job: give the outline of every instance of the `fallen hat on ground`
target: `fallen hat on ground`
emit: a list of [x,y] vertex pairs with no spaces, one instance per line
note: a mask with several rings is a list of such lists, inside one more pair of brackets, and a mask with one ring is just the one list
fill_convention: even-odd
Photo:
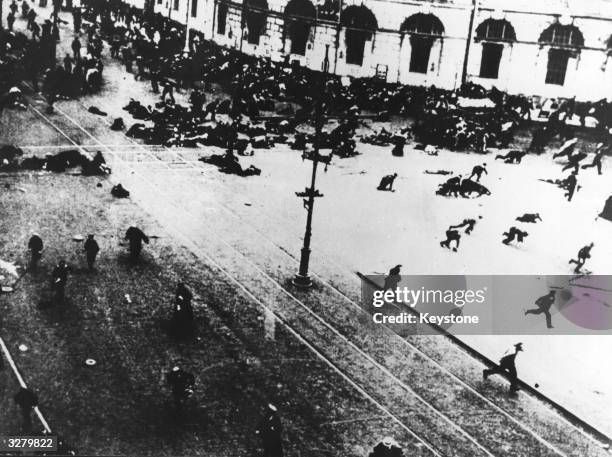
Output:
[[73,241],[78,242],[84,241],[84,237],[81,235],[78,234],[73,236]]
[[91,358],[89,358],[85,360],[85,364],[89,366],[92,366],[96,365],[97,362],[93,359]]

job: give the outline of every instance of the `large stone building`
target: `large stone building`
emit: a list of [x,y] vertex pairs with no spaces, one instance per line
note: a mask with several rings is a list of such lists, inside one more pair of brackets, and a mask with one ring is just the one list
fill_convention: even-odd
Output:
[[313,69],[322,70],[325,66],[333,73],[357,77],[376,76],[392,82],[414,85],[434,85],[450,89],[457,87],[463,79],[510,92],[549,97],[575,97],[579,100],[597,100],[612,96],[612,0],[450,0],[428,1],[404,0],[321,0],[318,5],[308,0],[150,0],[154,9],[203,33],[206,38],[249,54],[264,56],[277,60],[288,58]]

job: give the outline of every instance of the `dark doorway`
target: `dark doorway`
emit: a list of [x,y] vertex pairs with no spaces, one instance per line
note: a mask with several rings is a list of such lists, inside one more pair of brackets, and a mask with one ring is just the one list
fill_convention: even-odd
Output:
[[290,52],[294,54],[305,55],[308,40],[312,23],[316,20],[316,7],[308,0],[291,0],[287,5],[284,11],[285,17],[285,32],[291,40],[291,47]]
[[411,72],[424,74],[428,72],[429,61],[432,47],[433,45],[433,38],[415,35],[410,36],[411,51],[411,55],[409,71]]
[[218,3],[217,22],[217,33],[225,36],[227,17],[228,9],[228,5],[225,3]]
[[340,19],[341,24],[346,28],[345,36],[346,50],[346,64],[362,65],[363,61],[366,42],[373,39],[373,34],[378,27],[376,18],[368,8],[362,5],[359,6],[353,5],[342,11]]
[[564,85],[570,53],[568,50],[552,48],[549,52],[546,80],[545,81],[547,84]]
[[503,51],[503,44],[487,43],[483,43],[482,56],[480,70],[480,78],[498,79],[500,63]]
[[247,39],[250,44],[259,44],[260,38],[266,31],[267,23],[267,14],[268,6],[266,0],[246,0],[244,9],[243,10],[243,23],[245,23],[248,30],[248,37]]

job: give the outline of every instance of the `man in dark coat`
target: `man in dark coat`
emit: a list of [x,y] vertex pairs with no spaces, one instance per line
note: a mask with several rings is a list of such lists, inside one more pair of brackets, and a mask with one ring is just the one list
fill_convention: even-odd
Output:
[[25,388],[21,387],[18,392],[14,396],[14,401],[19,407],[21,411],[23,423],[22,426],[22,432],[28,433],[32,431],[32,427],[31,414],[32,409],[38,405],[38,398],[36,394],[30,390]]
[[175,302],[173,312],[173,320],[175,325],[175,329],[181,332],[190,332],[193,328],[194,316],[191,302],[193,297],[191,291],[187,288],[183,282],[178,282],[175,294]]
[[491,369],[483,369],[483,379],[486,380],[490,375],[497,374],[507,374],[511,383],[510,388],[510,393],[513,394],[519,390],[517,372],[515,362],[516,357],[521,350],[523,352],[522,343],[518,343],[514,345],[514,351],[510,350],[506,351],[505,355],[500,359],[499,365]]
[[577,185],[577,173],[575,169],[565,180],[563,184],[563,188],[567,190],[567,193],[564,195],[567,199],[570,203],[576,191]]
[[581,268],[583,267],[587,259],[591,258],[590,252],[594,245],[595,244],[591,242],[590,244],[581,248],[578,253],[577,259],[571,259],[569,262],[570,264],[575,263],[576,267],[574,271],[576,273],[580,273]]
[[597,146],[594,157],[592,163],[588,164],[582,165],[581,169],[586,169],[592,167],[596,167],[598,172],[598,176],[602,174],[602,160],[606,150],[603,143],[599,143]]
[[74,58],[75,61],[79,61],[81,56],[80,54],[81,48],[81,44],[77,36],[76,35],[71,44],[71,48],[73,52]]
[[540,314],[544,314],[546,319],[547,328],[553,328],[551,320],[552,318],[550,313],[550,309],[555,301],[555,291],[551,290],[548,294],[538,298],[535,302],[537,308],[531,309],[525,311],[525,315],[532,314],[536,315]]
[[282,425],[279,417],[277,413],[277,408],[271,404],[267,404],[266,411],[264,417],[261,421],[255,433],[261,437],[264,457],[283,457],[282,434]]
[[182,411],[185,401],[194,393],[195,381],[194,375],[175,365],[166,375],[166,381],[172,392],[177,413],[178,412]]
[[132,226],[127,229],[125,236],[125,239],[129,241],[130,258],[135,261],[139,256],[142,250],[142,244],[143,240],[147,245],[149,242],[149,238],[137,227]]
[[32,271],[36,270],[38,263],[41,258],[43,249],[43,242],[38,234],[33,234],[29,240],[28,244],[28,248],[31,254],[30,267]]
[[65,288],[67,281],[67,275],[69,270],[68,266],[64,260],[60,260],[52,272],[52,288],[54,292],[54,300],[55,304],[59,304],[63,303],[65,295]]
[[393,184],[398,175],[399,174],[395,173],[392,175],[385,175],[381,180],[377,188],[377,190],[385,191],[389,191],[393,192]]
[[472,179],[472,177],[476,176],[476,180],[478,183],[483,173],[488,175],[486,168],[486,163],[481,164],[483,165],[478,165],[474,166],[471,174],[468,179]]
[[13,28],[15,20],[15,15],[13,11],[10,11],[7,17],[7,23],[9,32],[14,30],[13,29]]
[[395,290],[401,280],[400,270],[403,265],[399,264],[392,268],[391,268],[387,277],[385,277],[385,283],[384,281],[383,291],[390,290]]
[[86,257],[89,270],[93,270],[94,264],[98,253],[100,249],[98,243],[94,238],[94,234],[89,234],[84,244],[84,250],[86,253]]

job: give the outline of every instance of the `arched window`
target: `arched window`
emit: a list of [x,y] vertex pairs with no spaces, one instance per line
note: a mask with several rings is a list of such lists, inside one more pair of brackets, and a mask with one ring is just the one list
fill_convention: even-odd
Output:
[[506,42],[511,42],[516,41],[516,33],[511,23],[506,20],[501,20],[487,19],[478,26],[476,30],[476,41],[487,40],[485,41]]
[[548,57],[547,72],[545,81],[547,84],[564,85],[566,76],[569,58],[584,45],[584,38],[580,30],[575,25],[563,25],[556,23],[550,26],[542,32],[539,39],[539,43],[543,46],[550,46],[548,53]]
[[316,7],[308,0],[291,0],[287,5],[284,11],[284,18],[285,30],[291,41],[291,47],[290,52],[294,54],[305,55],[307,41],[309,36],[312,23],[316,17]]
[[501,20],[487,19],[477,27],[475,40],[482,43],[482,51],[480,71],[480,77],[483,78],[497,79],[499,75],[499,69],[504,47],[503,42],[516,42],[516,34],[512,25],[506,20]]
[[243,27],[245,24],[248,31],[247,41],[252,44],[259,44],[260,36],[264,34],[266,30],[268,5],[266,0],[245,0],[242,15]]
[[584,37],[580,30],[575,25],[562,25],[558,23],[555,23],[543,31],[540,36],[539,43],[543,45],[548,45],[558,47],[564,47],[579,48],[584,46]]
[[363,61],[365,45],[366,41],[371,40],[373,34],[378,27],[377,21],[372,11],[363,5],[357,6],[353,5],[348,7],[342,11],[340,19],[341,25],[346,27],[345,42],[346,40],[346,62],[350,64],[362,65]]
[[441,21],[435,15],[431,14],[417,13],[405,19],[400,28],[400,32],[410,34],[411,54],[409,71],[417,73],[427,73],[428,71],[431,51],[434,41],[441,38],[444,33],[444,27]]

